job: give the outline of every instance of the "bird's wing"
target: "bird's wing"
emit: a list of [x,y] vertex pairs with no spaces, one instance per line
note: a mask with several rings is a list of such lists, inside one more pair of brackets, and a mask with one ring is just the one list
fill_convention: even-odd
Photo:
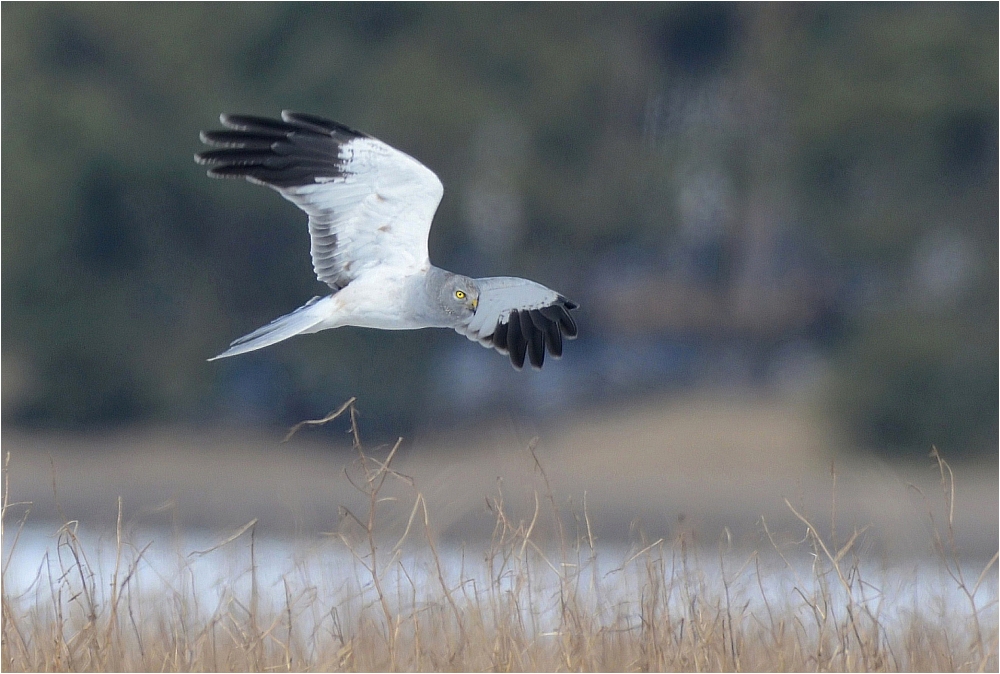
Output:
[[221,115],[220,120],[227,129],[201,132],[201,141],[215,148],[196,154],[196,161],[209,167],[210,177],[243,177],[252,182],[272,187],[308,214],[313,267],[317,277],[337,291],[373,267],[389,266],[416,272],[429,266],[427,240],[433,216],[443,195],[443,185],[434,173],[411,157],[374,138],[340,124],[311,115],[284,111],[281,120],[241,115]]
[[512,364],[517,370],[523,367],[526,355],[533,368],[541,368],[546,350],[554,357],[561,357],[563,337],[574,339],[577,335],[577,326],[569,311],[575,309],[578,305],[549,288],[525,279],[509,277],[475,279],[479,290],[478,307],[469,323],[455,328],[460,334],[509,356]]

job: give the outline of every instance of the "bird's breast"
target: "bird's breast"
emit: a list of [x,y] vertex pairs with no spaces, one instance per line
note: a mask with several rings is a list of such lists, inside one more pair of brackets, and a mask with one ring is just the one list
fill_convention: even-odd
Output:
[[324,324],[324,330],[328,327],[354,326],[390,330],[416,329],[431,326],[418,310],[422,303],[414,299],[414,288],[418,285],[411,275],[402,275],[373,273],[356,279],[336,293],[333,314]]

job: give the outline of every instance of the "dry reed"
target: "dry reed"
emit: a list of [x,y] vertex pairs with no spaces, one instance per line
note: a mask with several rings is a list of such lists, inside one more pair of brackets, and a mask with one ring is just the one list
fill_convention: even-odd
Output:
[[[997,671],[996,554],[974,581],[960,562],[952,533],[954,482],[948,463],[933,452],[949,519],[938,523],[927,510],[940,564],[961,602],[931,596],[902,608],[865,565],[859,530],[840,543],[822,536],[810,518],[787,503],[806,533],[793,547],[783,543],[761,522],[771,549],[741,555],[723,540],[717,557],[693,545],[688,534],[671,541],[646,541],[636,528],[636,545],[613,566],[600,560],[607,553],[593,538],[585,502],[580,512],[562,513],[532,444],[528,449],[539,488],[521,516],[506,502],[502,484],[487,504],[496,521],[487,551],[473,563],[459,550],[448,559],[438,551],[426,502],[414,482],[391,467],[398,446],[367,452],[358,439],[352,400],[321,422],[349,412],[357,458],[344,474],[365,497],[367,513],[344,510],[335,534],[354,560],[348,572],[325,584],[312,578],[304,567],[294,568],[263,590],[255,521],[210,548],[186,555],[185,559],[214,555],[237,540],[249,541],[248,582],[217,593],[213,606],[186,564],[152,591],[139,581],[148,547],[132,547],[119,507],[111,575],[102,574],[71,520],[60,529],[54,553],[46,556],[29,591],[12,596],[4,582],[2,601],[3,671],[670,671]],[[5,580],[27,515],[24,505],[5,502],[2,517],[9,543],[3,571]],[[405,513],[394,541],[382,536],[380,512],[390,506]],[[768,569],[762,561],[765,551],[782,560],[777,569]],[[389,487],[402,487],[406,507]]]

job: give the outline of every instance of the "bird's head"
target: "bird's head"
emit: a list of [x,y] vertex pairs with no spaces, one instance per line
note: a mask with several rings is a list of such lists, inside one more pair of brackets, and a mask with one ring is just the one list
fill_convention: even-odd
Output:
[[461,316],[474,314],[478,306],[479,296],[479,289],[473,279],[456,274],[450,276],[444,285],[442,301],[448,313]]

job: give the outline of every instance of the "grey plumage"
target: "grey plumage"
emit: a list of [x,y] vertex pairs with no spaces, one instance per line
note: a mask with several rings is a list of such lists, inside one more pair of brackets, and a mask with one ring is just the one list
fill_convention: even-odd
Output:
[[427,256],[427,236],[444,188],[436,176],[419,162],[372,137],[335,122],[310,115],[285,111],[280,120],[243,115],[221,115],[221,122],[227,129],[201,132],[201,140],[214,148],[195,155],[197,162],[208,166],[211,177],[241,177],[273,188],[308,214],[312,261],[317,278],[334,289],[330,296],[313,298],[306,305],[233,342],[228,350],[210,360],[246,353],[297,335],[348,325],[385,329],[450,328],[483,345],[508,355],[513,366],[520,370],[526,359],[534,368],[541,368],[547,351],[552,357],[561,357],[564,338],[576,338],[578,328],[570,312],[578,305],[549,288],[525,279],[506,277],[473,279],[433,267]]

